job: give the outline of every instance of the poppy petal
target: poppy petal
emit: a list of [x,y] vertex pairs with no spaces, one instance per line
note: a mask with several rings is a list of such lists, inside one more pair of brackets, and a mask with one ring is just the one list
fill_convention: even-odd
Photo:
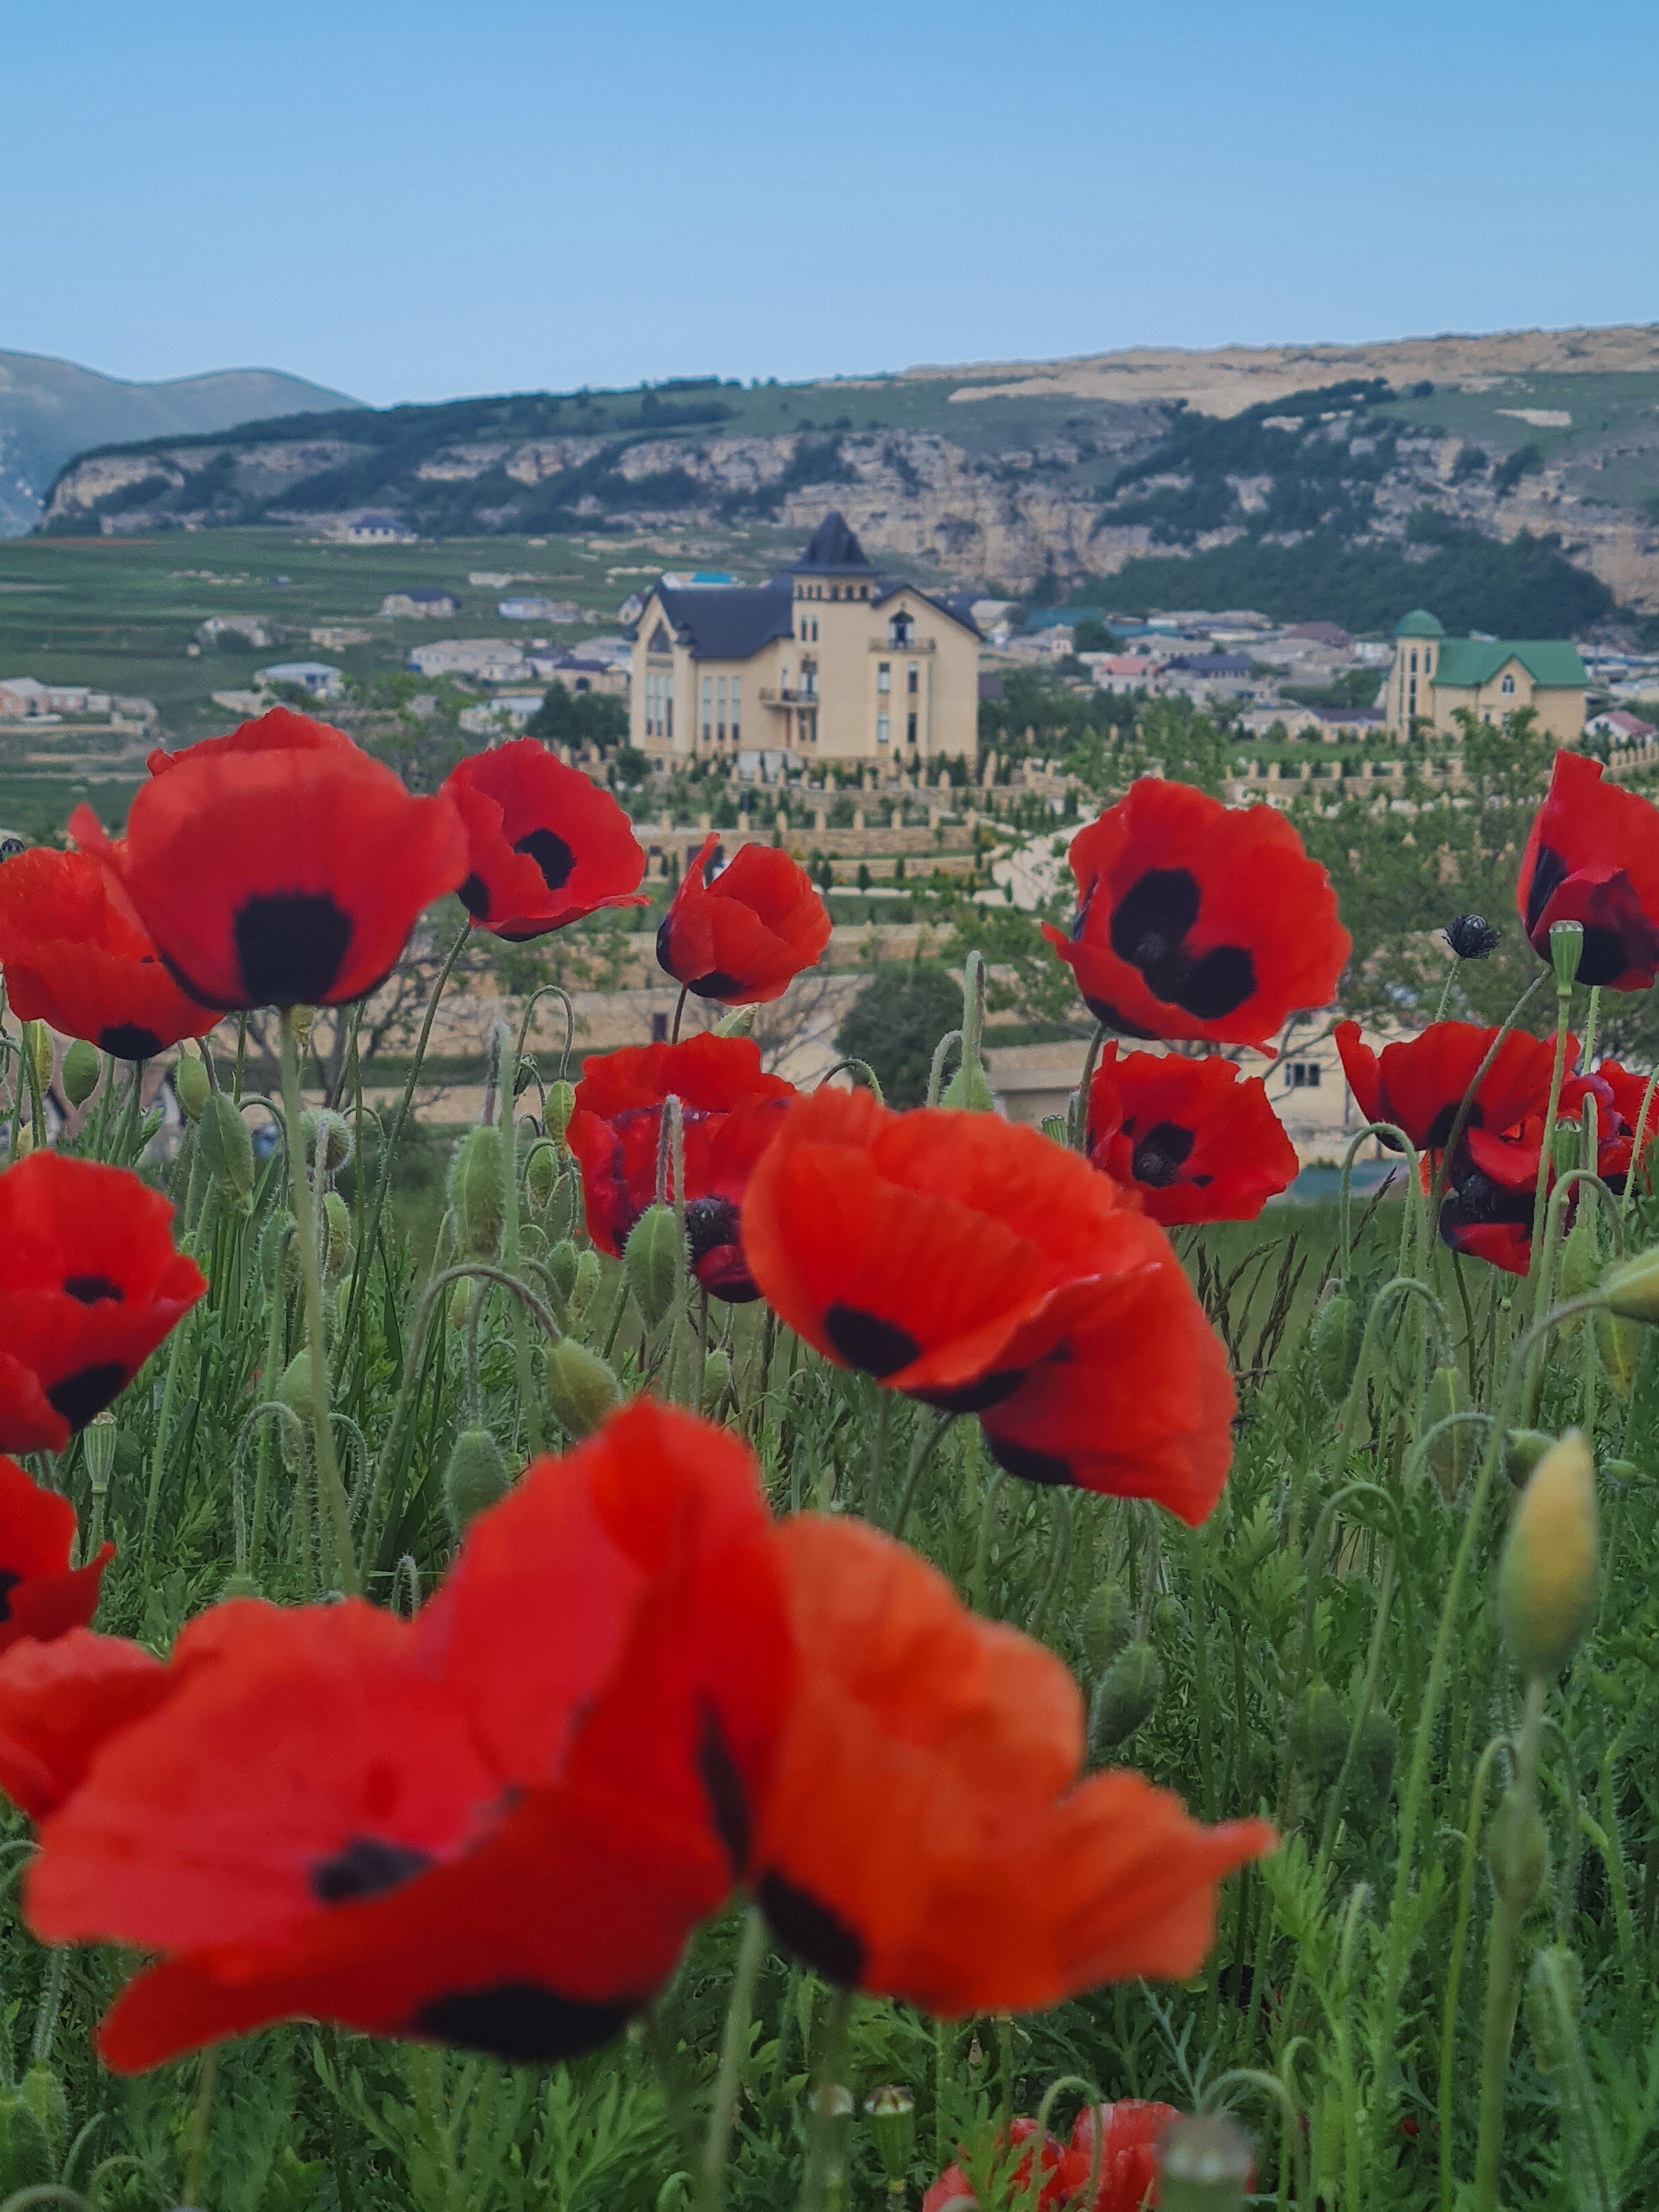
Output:
[[48,1643],[27,1640],[14,1644],[0,1659],[0,1787],[30,1817],[39,1821],[59,1808],[81,1784],[98,1750],[110,1737],[155,1709],[170,1692],[168,1674],[162,1663],[137,1644],[74,1626]]

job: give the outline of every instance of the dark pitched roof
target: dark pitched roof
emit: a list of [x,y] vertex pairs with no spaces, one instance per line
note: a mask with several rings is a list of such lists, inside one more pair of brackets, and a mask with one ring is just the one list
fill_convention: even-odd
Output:
[[1335,648],[1346,648],[1352,643],[1350,634],[1335,623],[1328,621],[1317,620],[1291,625],[1283,632],[1283,635],[1322,643]]
[[970,612],[972,594],[939,595],[929,592],[905,579],[878,578],[872,586],[870,604],[878,605],[901,592],[909,591],[976,637],[981,635]]
[[687,643],[699,658],[742,659],[750,657],[769,641],[793,635],[793,598],[788,586],[769,585],[758,587],[674,589],[659,586],[654,593],[679,642]]
[[1175,658],[1166,665],[1170,672],[1187,672],[1218,678],[1243,678],[1252,673],[1252,664],[1249,657],[1242,654],[1213,653],[1204,655],[1186,655]]
[[855,536],[839,511],[830,511],[817,527],[800,560],[793,566],[794,574],[866,574],[871,567]]

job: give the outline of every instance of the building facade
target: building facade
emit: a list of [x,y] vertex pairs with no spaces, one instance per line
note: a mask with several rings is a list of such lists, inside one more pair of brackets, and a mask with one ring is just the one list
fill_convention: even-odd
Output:
[[841,515],[832,513],[819,525],[799,563],[769,584],[756,587],[653,586],[632,628],[631,744],[656,759],[734,754],[739,749],[793,752],[809,763],[860,760],[907,769],[938,756],[973,755],[976,748],[979,634],[967,609],[877,574]]
[[1482,722],[1499,724],[1505,715],[1525,707],[1534,709],[1541,732],[1562,744],[1577,744],[1585,725],[1587,676],[1577,650],[1568,640],[1516,641],[1449,637],[1435,616],[1420,608],[1407,615],[1397,628],[1386,707],[1388,726],[1395,736],[1407,736],[1415,724],[1425,726],[1436,736],[1455,738],[1460,733],[1455,717],[1459,709],[1468,709]]

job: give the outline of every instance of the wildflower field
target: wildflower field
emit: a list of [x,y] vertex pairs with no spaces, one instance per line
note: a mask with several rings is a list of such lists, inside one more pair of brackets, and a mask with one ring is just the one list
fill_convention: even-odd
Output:
[[[657,935],[660,964],[718,1025],[569,1066],[528,1060],[529,1000],[490,1048],[484,1117],[456,1146],[435,1254],[416,1260],[390,1197],[419,1067],[389,1113],[371,1111],[353,1049],[329,1103],[307,1103],[313,1010],[360,1006],[396,967],[421,914],[455,893],[476,930],[526,942],[639,896],[645,857],[610,794],[527,738],[470,758],[424,797],[337,731],[283,709],[150,765],[119,837],[82,805],[57,844],[0,860],[5,1154],[0,1224],[0,2200],[132,2212],[775,2212],[1451,2208],[1638,2208],[1659,2203],[1659,1735],[1652,1079],[1597,1049],[1615,995],[1650,991],[1659,967],[1659,811],[1569,753],[1515,827],[1515,908],[1420,919],[1448,940],[1443,989],[1378,1049],[1340,1017],[1351,948],[1331,880],[1285,817],[1144,778],[1075,837],[1076,917],[1049,939],[1099,1029],[1071,1112],[1038,1132],[997,1115],[981,1056],[986,973],[976,952],[924,1108],[891,1111],[859,1062],[805,1094],[766,1070],[746,1024],[824,953],[830,922],[805,872],[779,849],[689,869]],[[1304,1011],[1330,1021],[1364,1126],[1401,1164],[1393,1194],[1313,1223],[1265,1208],[1297,1166],[1253,1066]],[[1498,934],[1537,956],[1509,1021],[1462,1019]],[[139,1073],[172,1059],[185,1136],[165,1158]],[[276,1010],[280,1091],[253,1085],[247,1021]]]

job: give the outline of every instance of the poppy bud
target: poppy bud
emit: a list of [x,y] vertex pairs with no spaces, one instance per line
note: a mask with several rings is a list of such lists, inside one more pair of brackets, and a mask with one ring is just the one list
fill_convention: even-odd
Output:
[[463,1431],[457,1437],[443,1476],[442,1491],[446,1513],[453,1533],[459,1540],[475,1518],[505,1497],[512,1484],[505,1458],[493,1434],[481,1426]]
[[309,1348],[302,1346],[291,1358],[279,1380],[275,1395],[277,1401],[295,1414],[309,1431],[312,1425],[313,1407],[311,1382],[311,1364]]
[[1599,1307],[1590,1316],[1598,1353],[1616,1397],[1622,1402],[1629,1399],[1636,1382],[1645,1340],[1642,1326]]
[[32,1127],[27,1119],[17,1127],[12,1141],[9,1157],[11,1163],[15,1164],[29,1156],[34,1149],[34,1139]]
[[1461,960],[1481,960],[1487,957],[1499,941],[1500,932],[1482,915],[1471,913],[1458,915],[1442,933],[1451,950]]
[[1158,2202],[1164,2212],[1238,2212],[1254,2179],[1253,2145],[1245,2132],[1226,2114],[1215,2112],[1173,2119],[1164,2131],[1156,2147],[1158,2186]]
[[866,2099],[864,2110],[870,2123],[872,2139],[890,2190],[902,2191],[907,2180],[915,2142],[915,2100],[909,2090],[898,2084],[878,2087]]
[[1106,1669],[1095,1694],[1090,1718],[1090,1745],[1097,1759],[1115,1750],[1152,1717],[1162,1687],[1163,1667],[1152,1644],[1139,1640],[1127,1644]]
[[1117,1583],[1108,1582],[1098,1584],[1085,1604],[1079,1625],[1079,1633],[1091,1674],[1099,1678],[1130,1640],[1133,1633],[1133,1609],[1127,1592]]
[[42,1021],[30,1020],[21,1024],[21,1042],[35,1085],[43,1095],[50,1088],[53,1074],[54,1055],[52,1036]]
[[[548,1087],[545,1097],[544,1118],[547,1135],[562,1152],[565,1149],[567,1130],[575,1106],[575,1088],[567,1079],[557,1079]],[[550,1158],[549,1165],[551,1169],[556,1164]]]
[[[1556,1286],[1556,1299],[1563,1301],[1584,1296],[1595,1285],[1601,1266],[1593,1209],[1582,1209],[1562,1248]],[[1559,1325],[1562,1336],[1577,1335],[1582,1326],[1582,1316],[1576,1316]],[[1566,1131],[1576,1146],[1578,1139],[1576,1126],[1569,1124]]]
[[1659,1247],[1653,1248],[1616,1263],[1607,1269],[1601,1284],[1611,1312],[1631,1320],[1646,1322],[1659,1322]]
[[1636,1463],[1626,1459],[1619,1458],[1606,1462],[1603,1470],[1606,1478],[1615,1485],[1623,1486],[1640,1480],[1640,1470]]
[[307,1005],[295,1005],[289,1009],[289,1018],[297,1050],[302,1059],[308,1048],[315,1016],[316,1007]]
[[42,2064],[32,2067],[18,2086],[0,2090],[0,2186],[9,2194],[28,2187],[51,2184],[57,2179],[67,2136],[68,2111],[64,2090],[55,2074]]
[[64,1054],[60,1073],[61,1086],[70,1107],[77,1109],[89,1099],[97,1086],[100,1073],[100,1059],[96,1048],[84,1039],[76,1039],[69,1045]]
[[206,1102],[200,1118],[198,1139],[205,1163],[215,1186],[227,1203],[243,1214],[252,1212],[255,1175],[252,1136],[246,1121],[228,1094],[214,1091]]
[[[1565,1944],[1555,1943],[1539,1948],[1529,1968],[1525,1994],[1525,2009],[1529,2033],[1540,2066],[1547,2072],[1557,2072],[1572,2062],[1572,2033],[1581,2013],[1583,1996],[1583,1970],[1577,1953]],[[1568,2020],[1563,2022],[1556,1994],[1558,1989],[1565,2001]]]
[[1363,1321],[1352,1300],[1338,1285],[1333,1285],[1316,1313],[1310,1324],[1309,1341],[1316,1376],[1327,1397],[1334,1402],[1344,1396],[1352,1381],[1363,1336]]
[[709,1351],[705,1358],[700,1404],[702,1412],[709,1419],[714,1419],[731,1382],[732,1365],[729,1355],[721,1346],[715,1346]]
[[1553,1448],[1555,1439],[1546,1432],[1530,1429],[1512,1429],[1505,1433],[1503,1460],[1505,1474],[1516,1488],[1523,1488],[1534,1468],[1547,1451]]
[[1589,1447],[1581,1431],[1571,1431],[1538,1462],[1516,1505],[1500,1561],[1498,1584],[1498,1612],[1505,1639],[1516,1667],[1527,1676],[1554,1674],[1567,1662],[1591,1619],[1594,1607],[1599,1541],[1594,1466]]
[[323,1273],[331,1280],[344,1273],[355,1255],[351,1237],[352,1219],[349,1209],[338,1192],[331,1190],[325,1194],[323,1207]]
[[465,1324],[476,1288],[474,1282],[469,1276],[456,1279],[452,1287],[449,1303],[449,1317],[452,1327],[459,1330]]
[[573,1439],[579,1440],[595,1431],[621,1402],[621,1391],[614,1373],[599,1356],[567,1336],[561,1338],[548,1353],[545,1363],[546,1397],[553,1414]]
[[192,1041],[185,1041],[181,1046],[173,1073],[174,1087],[183,1112],[191,1122],[198,1121],[211,1092],[212,1087],[199,1047]]
[[552,1196],[558,1181],[558,1163],[550,1144],[541,1142],[532,1149],[525,1165],[525,1188],[532,1207],[538,1211],[546,1206]]
[[95,1497],[106,1492],[113,1468],[118,1437],[116,1418],[106,1410],[97,1414],[82,1431],[83,1449],[92,1491]]
[[567,1303],[574,1288],[579,1261],[576,1248],[571,1240],[565,1237],[550,1249],[546,1263],[548,1273],[558,1292],[561,1301]]
[[572,1319],[580,1320],[587,1309],[600,1277],[600,1265],[598,1254],[592,1247],[582,1249],[579,1255],[576,1272],[568,1304]]
[[726,1037],[744,1037],[751,1034],[757,1009],[752,1004],[733,1008],[716,1026],[715,1034]]
[[1547,1869],[1548,1855],[1547,1833],[1536,1811],[1512,1784],[1505,1791],[1492,1822],[1486,1848],[1488,1866],[1498,1896],[1518,1913],[1524,1913],[1535,1900],[1542,1888]]
[[1549,953],[1559,991],[1568,991],[1576,979],[1582,954],[1584,931],[1581,921],[1560,921],[1551,924],[1549,929]]
[[1346,1756],[1350,1732],[1349,1719],[1335,1691],[1325,1680],[1316,1679],[1310,1684],[1298,1702],[1290,1724],[1290,1747],[1293,1761],[1300,1774],[1316,1790],[1326,1790],[1336,1780]]
[[630,1291],[648,1327],[655,1327],[670,1310],[684,1284],[687,1261],[685,1237],[672,1207],[659,1201],[644,1210],[628,1237],[624,1252],[624,1267]]
[[[1431,1436],[1425,1457],[1443,1499],[1450,1504],[1468,1472],[1474,1456],[1474,1425],[1462,1419]],[[1425,1433],[1454,1415],[1473,1410],[1470,1395],[1462,1370],[1450,1364],[1436,1369],[1425,1396],[1421,1422]]]
[[449,1200],[455,1216],[458,1245],[462,1257],[479,1261],[492,1261],[498,1251],[505,1217],[506,1193],[502,1139],[498,1126],[487,1121],[471,1128],[457,1152],[450,1176]]
[[981,1063],[976,1057],[972,1062],[963,1060],[941,1096],[941,1104],[948,1108],[983,1112],[994,1112],[996,1108],[995,1098]]
[[240,1599],[261,1599],[264,1594],[261,1585],[254,1577],[246,1572],[234,1571],[227,1577],[219,1594],[219,1602],[231,1602]]
[[331,1180],[350,1159],[353,1149],[351,1126],[343,1115],[327,1109],[308,1109],[301,1119],[307,1167],[314,1165],[321,1174]]

